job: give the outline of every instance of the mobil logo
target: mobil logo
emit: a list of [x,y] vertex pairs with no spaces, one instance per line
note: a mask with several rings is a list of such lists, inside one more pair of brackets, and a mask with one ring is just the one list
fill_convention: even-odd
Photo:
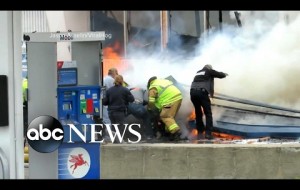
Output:
[[91,162],[90,156],[88,152],[84,148],[80,147],[76,148],[73,148],[70,152],[68,158],[67,167],[69,172],[72,177],[77,178],[81,178],[85,176],[88,172],[90,168]]
[[[99,156],[100,154],[99,150],[99,146],[94,145],[88,146],[84,144],[78,145],[80,144],[63,144],[58,150],[58,179],[100,179],[100,163]],[[94,155],[94,151],[96,152]]]

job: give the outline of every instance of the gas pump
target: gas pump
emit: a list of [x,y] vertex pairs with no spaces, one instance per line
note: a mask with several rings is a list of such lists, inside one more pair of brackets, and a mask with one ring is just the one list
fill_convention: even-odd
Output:
[[[80,85],[82,86],[62,87],[58,87],[57,91],[58,95],[58,119],[64,127],[64,139],[63,143],[58,150],[58,179],[71,179],[75,178],[90,179],[100,179],[100,171],[99,166],[100,162],[99,158],[100,152],[100,148],[98,143],[87,143],[91,141],[91,130],[90,125],[85,125],[85,127],[81,124],[94,124],[93,116],[99,116],[99,111],[100,103],[99,105],[100,87],[98,86],[94,86]],[[67,125],[69,124],[74,125],[81,134],[85,134],[85,142]],[[68,143],[67,140],[71,140],[75,143]]]
[[[95,124],[93,117],[100,117],[100,110],[102,105],[100,103],[100,86],[96,85],[77,85],[78,81],[77,67],[61,68],[65,65],[69,65],[76,66],[76,61],[65,63],[60,61],[57,63],[58,67],[58,85],[57,92],[58,118],[64,129],[64,138],[63,143],[58,150],[58,179],[71,179],[75,178],[88,179],[99,179],[100,177],[99,161],[100,149],[99,144],[93,143],[87,143],[91,141],[91,126],[87,124]],[[84,135],[84,142],[74,130],[70,130],[70,124],[76,127],[79,132]],[[75,143],[68,143],[69,140]]]
[[[58,149],[50,153],[40,153],[29,147],[29,179],[100,179],[100,143],[89,143],[91,139],[91,135],[90,124],[94,123],[93,117],[101,117],[102,111],[101,99],[102,69],[102,46],[101,41],[105,41],[105,32],[70,32],[62,33],[27,33],[23,35],[26,42],[28,67],[28,116],[30,121],[41,115],[48,115],[58,119],[63,126],[64,130],[64,141]],[[69,67],[57,67],[62,62],[57,60],[57,53],[59,51],[57,43],[66,42],[70,43],[70,47],[71,61],[62,61]],[[85,134],[86,139],[86,143],[72,130],[70,135],[68,124],[72,124],[80,133]],[[72,143],[67,142],[71,135]],[[83,124],[86,124],[86,129]]]

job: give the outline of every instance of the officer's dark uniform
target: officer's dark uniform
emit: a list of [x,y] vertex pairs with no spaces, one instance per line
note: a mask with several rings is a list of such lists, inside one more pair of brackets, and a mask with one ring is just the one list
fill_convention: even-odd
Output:
[[[202,69],[197,72],[192,83],[190,91],[191,100],[195,108],[196,118],[196,124],[198,132],[198,134],[202,134],[205,130],[205,138],[212,139],[213,123],[212,113],[211,108],[211,102],[209,98],[209,93],[211,97],[213,97],[214,91],[214,78],[224,78],[228,75],[226,73],[220,72],[217,71],[212,69],[211,65],[205,65]],[[201,107],[202,107],[206,118],[206,127],[205,127],[202,119],[203,115]]]

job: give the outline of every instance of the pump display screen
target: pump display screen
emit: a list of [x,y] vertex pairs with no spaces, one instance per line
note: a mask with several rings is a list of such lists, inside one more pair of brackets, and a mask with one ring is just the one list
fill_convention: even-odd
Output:
[[62,68],[57,71],[58,82],[58,86],[70,86],[77,85],[77,68]]

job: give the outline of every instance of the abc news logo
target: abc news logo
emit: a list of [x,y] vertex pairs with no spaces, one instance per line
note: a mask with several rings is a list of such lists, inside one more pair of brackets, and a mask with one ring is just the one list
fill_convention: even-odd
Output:
[[[26,134],[27,140],[30,146],[35,150],[42,153],[49,153],[57,150],[64,140],[65,136],[63,127],[59,121],[53,117],[49,116],[39,116],[32,121],[29,126]],[[137,137],[137,140],[132,140],[127,137],[128,143],[136,143],[140,142],[141,138],[141,134],[133,128],[135,126],[140,128],[140,124],[124,124],[124,129],[121,135],[118,124],[82,124],[82,133],[74,124],[67,124],[69,130],[68,130],[69,138],[65,139],[66,143],[74,143],[74,134],[80,138],[80,142],[89,143],[103,143],[105,139],[100,140],[96,139],[96,135],[104,137],[102,133],[104,128],[106,128],[109,138],[112,143],[117,142],[124,142],[124,134],[128,128],[128,132]],[[88,133],[87,130],[91,130]],[[114,132],[112,129],[113,126]],[[90,136],[87,135],[90,134]]]

